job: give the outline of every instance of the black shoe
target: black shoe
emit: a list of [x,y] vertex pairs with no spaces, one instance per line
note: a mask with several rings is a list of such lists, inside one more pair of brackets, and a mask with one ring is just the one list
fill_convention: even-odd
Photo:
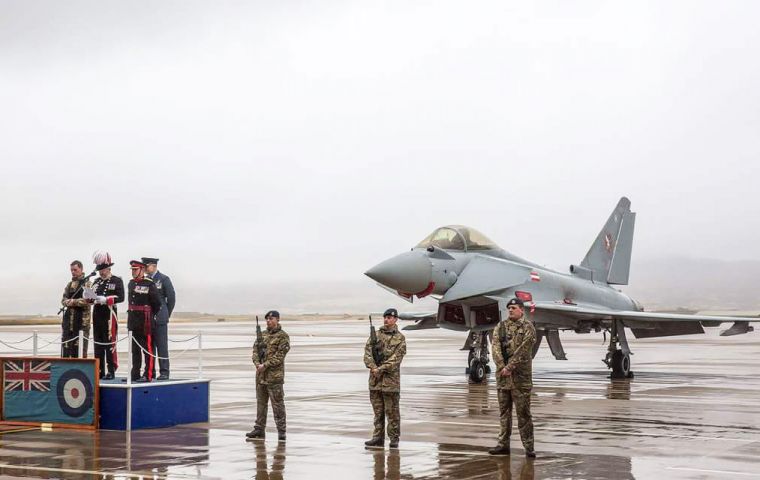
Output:
[[526,450],[525,454],[527,458],[536,458],[536,455],[535,451],[531,450]]
[[263,430],[256,428],[255,428],[250,432],[246,433],[246,437],[249,438],[264,438],[265,435]]
[[510,453],[510,448],[507,444],[507,446],[497,445],[497,446],[488,450],[489,455],[509,455]]
[[155,380],[160,381],[164,381],[169,380],[169,375],[161,375]]
[[134,382],[141,383],[148,383],[152,380],[144,376],[139,378]]
[[373,438],[370,440],[365,442],[365,446],[371,447],[378,446],[383,446],[384,444],[384,439],[382,438]]
[[389,448],[394,449],[398,449],[399,440],[397,439],[391,439],[389,443]]
[[284,442],[285,440],[286,442],[286,434],[283,430],[283,432],[278,432],[278,441]]
[[115,374],[111,372],[108,372],[103,378],[103,379],[108,380],[112,380],[115,378]]

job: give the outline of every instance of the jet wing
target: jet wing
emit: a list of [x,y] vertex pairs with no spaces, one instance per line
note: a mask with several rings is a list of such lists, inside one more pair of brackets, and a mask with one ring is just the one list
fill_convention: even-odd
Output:
[[631,328],[637,338],[647,337],[677,335],[695,333],[703,333],[702,324],[709,326],[725,322],[735,322],[731,328],[721,333],[724,337],[753,331],[753,327],[749,327],[749,322],[760,322],[760,317],[701,315],[649,312],[643,311],[616,310],[601,308],[597,306],[591,306],[564,304],[548,302],[537,302],[535,306],[536,311],[544,311],[562,315],[579,320],[621,320],[625,326]]
[[549,302],[537,302],[535,305],[536,310],[544,310],[563,313],[579,319],[591,319],[608,320],[615,319],[637,321],[670,322],[691,322],[695,321],[712,322],[735,322],[739,321],[760,322],[760,317],[720,316],[708,315],[675,314],[640,311],[614,310],[597,307],[579,305],[561,304]]
[[475,255],[470,261],[459,276],[456,282],[444,295],[440,302],[448,302],[480,295],[484,295],[528,282],[530,278],[531,269],[530,267],[499,258],[482,255]]

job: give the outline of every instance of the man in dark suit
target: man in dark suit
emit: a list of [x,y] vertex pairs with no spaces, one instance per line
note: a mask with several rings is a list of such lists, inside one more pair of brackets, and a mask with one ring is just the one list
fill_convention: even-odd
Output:
[[158,258],[146,257],[142,257],[142,262],[147,265],[146,273],[153,281],[159,292],[162,304],[160,309],[155,315],[155,324],[153,334],[156,354],[159,358],[159,376],[156,380],[168,380],[170,376],[170,369],[168,345],[168,325],[170,317],[174,309],[176,301],[175,291],[170,278],[166,275],[157,270]]

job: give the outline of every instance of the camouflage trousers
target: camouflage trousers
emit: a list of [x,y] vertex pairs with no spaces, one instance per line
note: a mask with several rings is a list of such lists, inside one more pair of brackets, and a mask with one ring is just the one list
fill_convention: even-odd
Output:
[[257,408],[257,417],[255,423],[255,427],[259,429],[264,430],[266,426],[269,400],[271,401],[274,419],[278,432],[286,432],[286,413],[284,401],[284,395],[283,384],[256,384]]
[[400,392],[384,392],[380,390],[370,390],[370,400],[373,408],[374,416],[374,429],[372,438],[384,438],[387,424],[387,434],[389,439],[394,440],[398,440],[400,435],[400,413],[399,406]]
[[498,389],[498,398],[500,410],[500,424],[501,428],[497,443],[502,446],[508,446],[512,430],[512,409],[514,404],[517,418],[519,431],[523,446],[526,450],[533,451],[534,447],[533,424],[530,409],[530,403],[531,389],[512,389],[510,390]]

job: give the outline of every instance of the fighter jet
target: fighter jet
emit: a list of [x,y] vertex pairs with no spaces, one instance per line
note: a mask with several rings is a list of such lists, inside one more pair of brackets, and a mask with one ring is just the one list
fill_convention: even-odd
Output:
[[631,352],[626,334],[626,326],[637,339],[703,333],[703,326],[717,326],[724,322],[735,322],[722,335],[743,334],[754,330],[748,322],[758,322],[760,318],[694,315],[648,312],[638,302],[615,287],[628,284],[636,213],[630,211],[630,200],[622,197],[580,264],[570,265],[568,274],[555,271],[519,257],[501,248],[477,230],[459,225],[451,225],[438,228],[409,251],[385,260],[364,273],[380,285],[408,301],[430,295],[439,301],[437,312],[399,316],[404,319],[417,321],[403,330],[442,328],[470,332],[462,350],[469,350],[467,373],[473,382],[482,382],[489,370],[489,338],[504,313],[508,300],[516,296],[525,302],[527,315],[534,323],[538,336],[533,355],[537,352],[544,336],[554,357],[559,360],[567,360],[559,335],[559,330],[572,330],[577,333],[608,332],[610,338],[604,362],[611,371],[612,378],[632,377]]

